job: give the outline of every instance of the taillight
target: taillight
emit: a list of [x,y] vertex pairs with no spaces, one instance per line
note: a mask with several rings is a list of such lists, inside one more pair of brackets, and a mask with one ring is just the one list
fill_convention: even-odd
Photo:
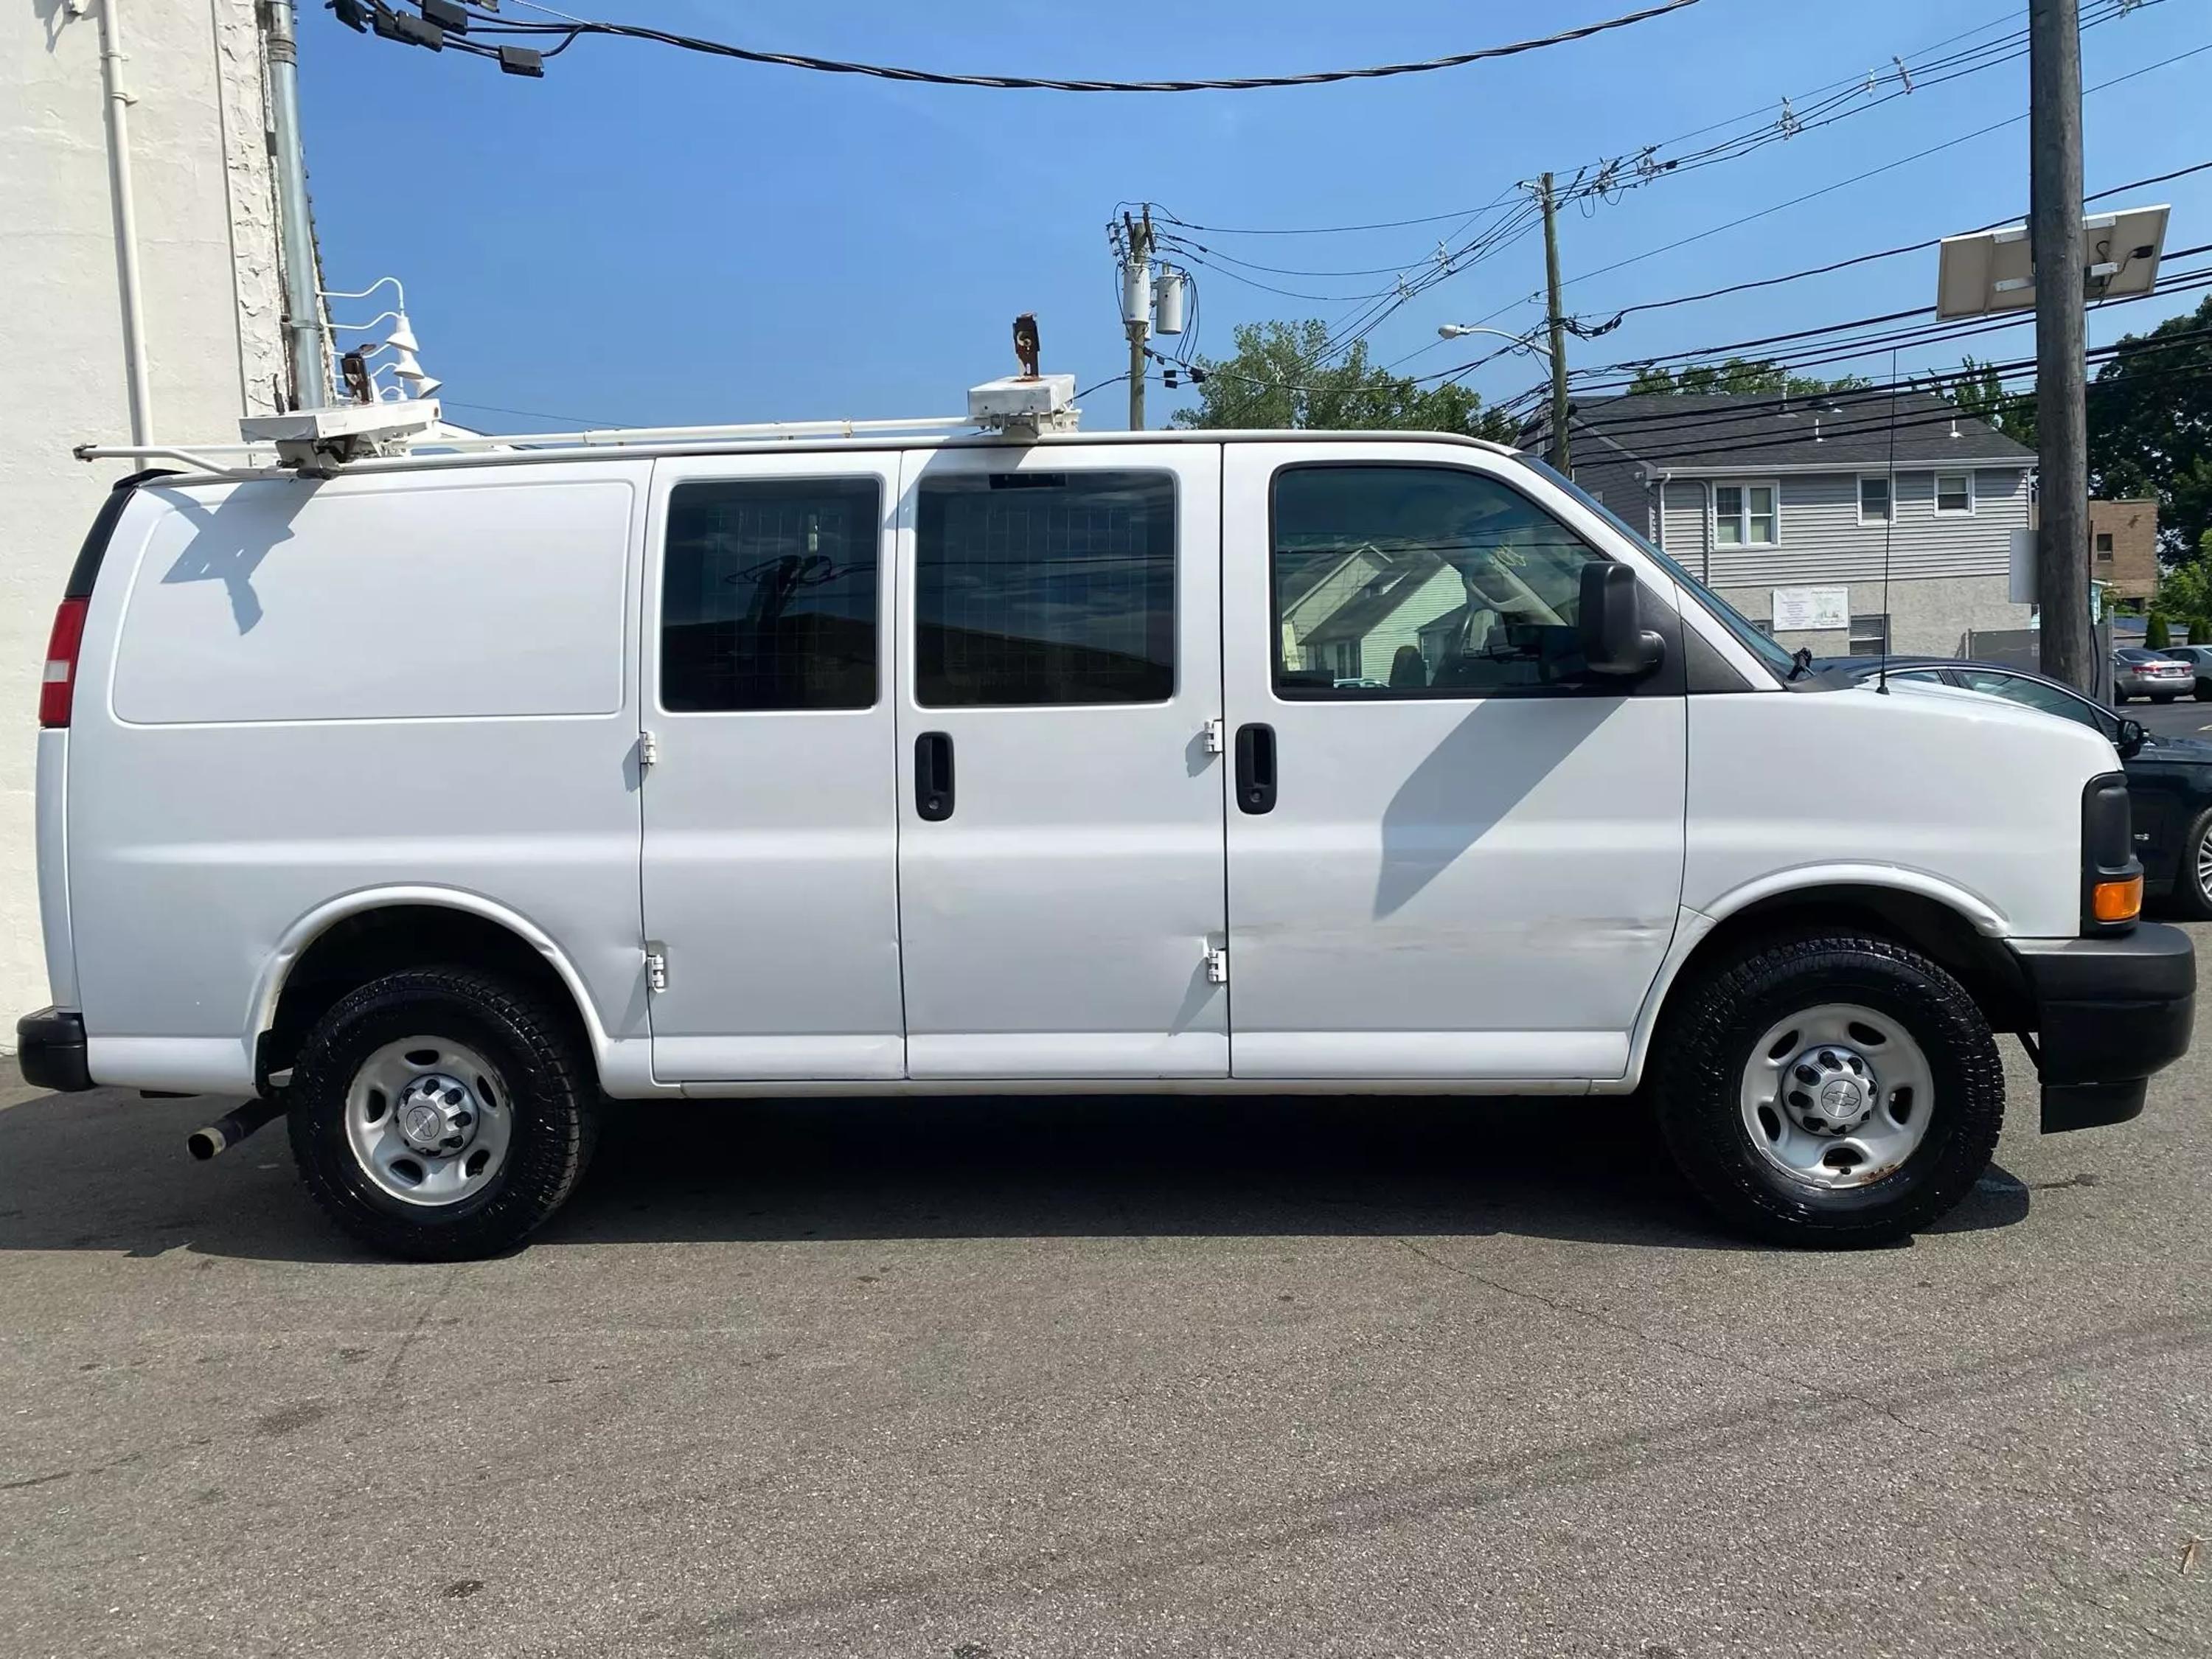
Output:
[[82,598],[65,598],[55,614],[44,667],[40,701],[40,724],[44,727],[67,727],[70,722],[74,687],[88,600]]

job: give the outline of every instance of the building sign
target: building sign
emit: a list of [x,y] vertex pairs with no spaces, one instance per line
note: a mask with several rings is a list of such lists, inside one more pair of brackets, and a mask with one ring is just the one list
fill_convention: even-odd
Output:
[[1782,588],[1771,590],[1771,627],[1774,632],[1848,629],[1850,626],[1848,590],[1844,586]]

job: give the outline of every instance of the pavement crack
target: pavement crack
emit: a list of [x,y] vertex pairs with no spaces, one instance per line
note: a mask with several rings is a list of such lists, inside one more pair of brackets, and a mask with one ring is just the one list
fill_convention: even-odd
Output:
[[[1580,1319],[1615,1334],[1705,1363],[1778,1383],[1816,1398],[1818,1393],[1800,1379],[1657,1334],[1595,1310],[1506,1284],[1474,1270],[1450,1261],[1402,1237],[1388,1236],[1388,1241],[1440,1270],[1504,1295]],[[1894,1407],[1863,1395],[1846,1392],[1844,1397],[1893,1421],[1915,1435],[1934,1438],[1932,1431],[1901,1415]]]
[[0,1492],[18,1490],[37,1486],[68,1479],[77,1474],[76,1470],[65,1470],[58,1472],[0,1483]]
[[447,1273],[444,1283],[435,1293],[428,1297],[412,1324],[404,1335],[383,1375],[381,1387],[387,1391],[392,1386],[409,1352],[421,1335],[434,1311],[449,1297],[466,1264],[456,1262]]

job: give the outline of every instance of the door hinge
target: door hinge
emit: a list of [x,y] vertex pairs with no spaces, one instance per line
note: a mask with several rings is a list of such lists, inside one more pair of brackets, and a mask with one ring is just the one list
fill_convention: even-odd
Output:
[[1205,729],[1205,751],[1210,755],[1220,755],[1225,752],[1225,726],[1224,719],[1217,717],[1207,721]]
[[638,750],[641,772],[656,764],[659,758],[657,741],[653,733],[648,730],[641,732]]
[[643,958],[650,990],[656,993],[665,991],[668,982],[667,961],[665,946],[658,942],[647,942],[643,953]]
[[1224,984],[1229,981],[1229,961],[1226,949],[1209,948],[1205,952],[1206,977],[1208,983]]

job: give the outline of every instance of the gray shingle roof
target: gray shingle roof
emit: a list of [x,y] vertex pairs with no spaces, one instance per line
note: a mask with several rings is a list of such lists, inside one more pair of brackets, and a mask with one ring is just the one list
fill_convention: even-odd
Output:
[[[1832,465],[1843,470],[1887,465],[1892,456],[1892,393],[1878,390],[1779,400],[1773,393],[1645,394],[1577,398],[1571,421],[1577,459],[1618,456],[1622,449],[1652,467],[1687,471],[1705,467],[1752,468]],[[1952,404],[1929,393],[1915,392],[1894,395],[1894,455],[1900,467],[1959,461],[1987,465],[2033,466],[2037,454],[1978,419],[1956,414]]]

